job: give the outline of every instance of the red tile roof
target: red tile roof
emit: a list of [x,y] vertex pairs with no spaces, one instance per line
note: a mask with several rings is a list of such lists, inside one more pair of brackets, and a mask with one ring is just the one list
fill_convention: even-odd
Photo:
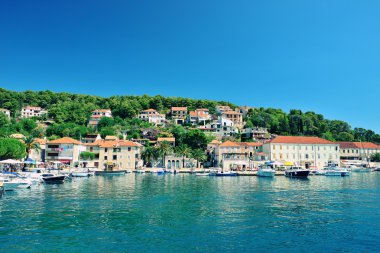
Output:
[[270,141],[269,143],[283,143],[302,144],[335,144],[335,143],[318,137],[314,137],[296,136],[277,136],[277,137]]
[[187,111],[187,107],[172,107],[171,110],[174,111]]
[[370,142],[337,142],[335,143],[339,144],[341,149],[350,149],[348,148],[355,149],[380,149],[380,146]]
[[218,146],[221,147],[240,147],[240,144],[236,142],[231,141],[227,141]]
[[64,137],[56,140],[50,141],[49,140],[48,144],[75,144],[79,145],[82,144],[82,143],[72,138],[68,137]]

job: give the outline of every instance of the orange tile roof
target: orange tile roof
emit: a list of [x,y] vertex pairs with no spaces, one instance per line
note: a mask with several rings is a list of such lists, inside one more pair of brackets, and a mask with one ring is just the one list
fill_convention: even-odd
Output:
[[68,137],[64,137],[56,140],[50,141],[49,140],[48,144],[75,144],[79,145],[82,144],[82,143],[72,138]]
[[114,140],[109,141],[107,140],[102,140],[102,142],[98,144],[100,148],[105,148],[122,147],[135,147],[142,146],[134,142],[126,140],[118,140],[120,141]]
[[47,140],[46,139],[36,138],[35,137],[34,142],[41,144],[39,145],[43,145],[47,143]]
[[345,149],[351,148],[354,149],[380,149],[380,146],[370,142],[335,142],[340,145],[340,148]]
[[270,141],[268,142],[271,143],[284,143],[303,144],[335,144],[335,143],[318,137],[314,137],[298,136],[277,136],[277,137]]
[[227,141],[223,143],[218,147],[240,147],[240,144],[236,142],[231,141]]
[[171,107],[171,110],[174,111],[187,111],[187,107]]
[[143,110],[143,112],[157,112],[157,110],[153,109],[145,109],[147,110]]
[[194,111],[190,111],[189,113],[191,117],[197,117],[197,113]]

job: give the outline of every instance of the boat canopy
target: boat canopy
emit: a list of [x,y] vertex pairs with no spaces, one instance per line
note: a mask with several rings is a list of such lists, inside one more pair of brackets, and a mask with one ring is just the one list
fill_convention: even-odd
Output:
[[295,164],[292,162],[287,161],[283,163],[285,164],[283,165],[288,166],[292,166]]

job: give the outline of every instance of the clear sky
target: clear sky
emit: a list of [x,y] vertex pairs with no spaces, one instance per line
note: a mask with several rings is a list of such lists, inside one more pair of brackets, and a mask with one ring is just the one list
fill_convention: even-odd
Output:
[[328,118],[345,120],[355,127],[364,127],[380,132],[379,102],[380,84],[380,1],[374,0],[276,0],[257,1],[251,0],[220,0],[216,1],[198,0],[150,0],[129,1],[125,0],[66,0],[62,1],[40,0],[2,0],[0,4],[0,87],[19,91],[28,89],[62,91],[108,96],[118,94],[139,95],[143,94],[173,96],[220,100],[227,100],[240,105],[281,108],[287,111],[294,108],[322,113]]

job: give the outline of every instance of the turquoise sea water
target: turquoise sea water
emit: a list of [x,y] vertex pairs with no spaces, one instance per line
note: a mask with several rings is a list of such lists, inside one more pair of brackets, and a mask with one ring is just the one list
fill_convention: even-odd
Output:
[[88,179],[79,178],[61,185],[40,185],[31,189],[6,194],[0,201],[0,252],[376,252],[380,252],[380,173],[355,173],[348,178],[315,176],[307,180],[297,180],[281,177],[272,179],[251,177],[198,177],[191,175],[130,175],[109,177],[96,176]]

